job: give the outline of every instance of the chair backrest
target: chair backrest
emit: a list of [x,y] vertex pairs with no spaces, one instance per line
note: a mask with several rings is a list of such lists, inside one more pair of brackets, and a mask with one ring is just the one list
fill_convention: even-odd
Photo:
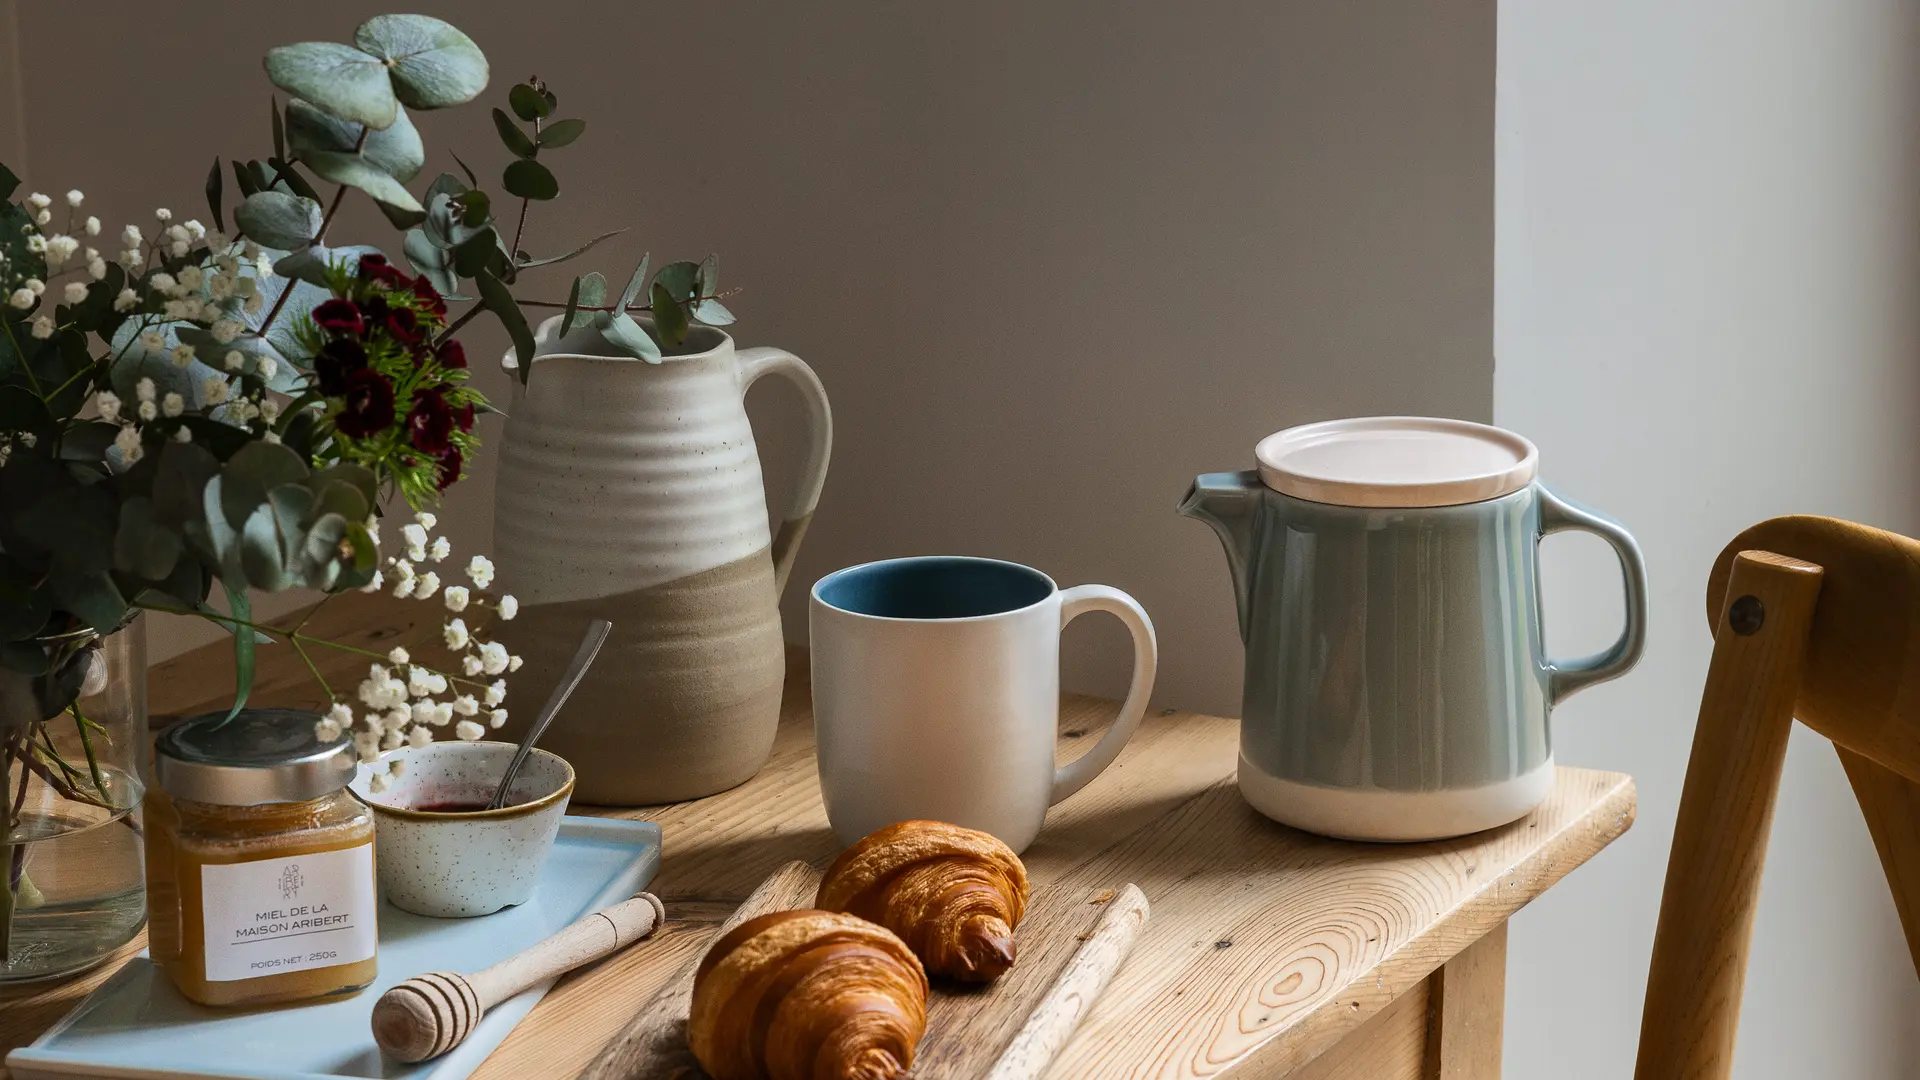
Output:
[[1834,742],[1879,852],[1916,967],[1920,969],[1920,541],[1853,523],[1818,517],[1776,517],[1744,532],[1723,550],[1710,575],[1706,605],[1715,636],[1666,876],[1642,1025],[1635,1080],[1722,1080],[1730,1076],[1739,1008],[1767,839],[1789,733],[1794,717]]

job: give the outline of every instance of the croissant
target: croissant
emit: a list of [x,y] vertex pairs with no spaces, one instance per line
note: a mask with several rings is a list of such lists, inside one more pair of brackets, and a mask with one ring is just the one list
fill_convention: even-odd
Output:
[[886,929],[848,914],[812,910],[776,912],[744,922],[717,940],[697,968],[688,1023],[689,1048],[712,1080],[906,1080],[926,1022],[927,978],[918,960],[900,939]]
[[991,982],[1015,962],[1013,930],[1023,915],[1030,890],[1024,866],[1011,849],[992,835],[941,822],[905,821],[879,829],[843,852],[827,871],[815,902],[818,908],[848,912],[887,927],[903,939],[932,974],[970,982]]

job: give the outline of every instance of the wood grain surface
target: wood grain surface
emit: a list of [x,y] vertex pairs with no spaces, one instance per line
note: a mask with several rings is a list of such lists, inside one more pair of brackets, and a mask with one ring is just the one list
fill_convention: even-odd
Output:
[[[1270,822],[1247,807],[1234,788],[1237,721],[1164,709],[1148,717],[1115,765],[1084,790],[1052,810],[1040,839],[1023,855],[1039,902],[1022,929],[1023,957],[1006,979],[1036,981],[1044,992],[1047,949],[1070,952],[1107,890],[1135,881],[1152,903],[1152,918],[1124,967],[1057,1060],[1050,1078],[1279,1077],[1309,1065],[1363,1027],[1403,1040],[1407,1014],[1424,1018],[1427,977],[1630,828],[1636,810],[1633,783],[1624,775],[1563,767],[1548,802],[1518,823],[1471,837],[1416,845],[1365,845],[1316,838]],[[614,813],[661,823],[666,837],[663,868],[652,886],[673,916],[652,941],[566,977],[474,1074],[483,1080],[577,1076],[687,959],[700,955],[720,924],[763,878],[790,859],[822,866],[837,852],[821,806],[815,770],[805,656],[791,654],[781,725],[768,766],[748,784],[705,800]],[[352,595],[330,603],[309,626],[382,651],[397,643],[431,650],[436,614],[431,605]],[[231,656],[212,647],[159,665],[153,678],[153,711],[184,713],[217,706],[231,681]],[[928,1077],[974,1077],[1011,1038],[1025,1016],[991,1010],[976,996],[935,1018],[979,1048],[978,1056],[939,1052],[924,1064]],[[0,1049],[28,1042],[104,977],[110,967],[35,994],[0,996]],[[316,696],[296,657],[262,648],[256,701],[312,704]],[[1091,745],[1115,712],[1112,702],[1070,696],[1063,704],[1058,752],[1064,761]],[[363,659],[323,658],[330,676],[358,678]]]

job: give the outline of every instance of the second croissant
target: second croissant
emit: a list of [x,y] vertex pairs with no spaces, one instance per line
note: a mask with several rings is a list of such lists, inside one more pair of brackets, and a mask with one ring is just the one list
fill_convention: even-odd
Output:
[[896,933],[919,958],[929,973],[967,982],[993,981],[1013,964],[1016,954],[1013,931],[1024,914],[1030,889],[1024,865],[1010,848],[989,834],[937,821],[905,821],[879,829],[844,851],[827,870],[815,903],[818,908],[849,913],[877,923]]

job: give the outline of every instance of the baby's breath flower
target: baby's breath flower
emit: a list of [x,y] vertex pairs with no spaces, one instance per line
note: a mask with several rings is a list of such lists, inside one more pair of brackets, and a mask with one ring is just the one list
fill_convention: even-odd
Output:
[[224,344],[229,343],[239,336],[244,327],[240,322],[229,319],[218,319],[212,325],[211,332],[215,340]]
[[415,563],[426,560],[427,533],[426,528],[417,523],[410,523],[402,527],[401,533],[407,549],[407,558]]
[[45,245],[49,266],[57,267],[63,264],[77,252],[80,246],[78,240],[66,235],[56,235],[46,241]]
[[88,236],[96,236],[100,234],[101,230],[101,224],[98,218],[94,216],[88,216],[85,220],[83,225],[84,231]]
[[267,397],[261,400],[257,406],[259,417],[269,423],[274,422],[279,416],[281,409],[280,403],[273,398]]
[[415,596],[420,599],[430,599],[440,587],[440,580],[435,572],[429,571],[419,577],[415,591]]
[[66,200],[68,207],[77,208],[81,206],[84,200],[84,194],[78,189],[71,189],[66,194]]
[[118,423],[122,401],[116,394],[109,390],[100,392],[96,397],[96,401],[100,418],[104,421],[110,423]]
[[229,383],[221,376],[208,376],[201,383],[201,393],[203,404],[211,406],[220,404],[227,401],[230,391]]
[[247,297],[243,304],[244,311],[248,314],[258,314],[264,309],[264,301],[262,296],[256,293]]
[[458,738],[464,741],[478,741],[485,733],[485,729],[478,723],[472,720],[461,720],[455,727],[455,732]]
[[410,655],[404,647],[396,646],[387,653],[388,660],[395,665],[407,665],[410,661]]
[[277,432],[269,430],[262,434],[261,438],[264,442],[275,445],[281,444],[282,440],[281,435]]
[[263,380],[272,379],[277,371],[277,362],[271,355],[263,355],[258,358],[256,366],[256,373]]
[[27,245],[28,251],[33,254],[43,254],[47,252],[48,245],[45,236],[36,234],[28,236]]
[[432,732],[425,727],[415,726],[408,732],[407,739],[409,745],[417,749],[429,745],[432,740]]
[[371,763],[379,757],[378,739],[371,732],[363,731],[354,734],[353,741],[361,763]]
[[484,703],[488,706],[498,706],[503,701],[506,694],[506,685],[504,679],[496,679],[487,689],[484,696]]
[[124,463],[130,466],[138,462],[143,453],[138,431],[130,424],[121,427],[115,438],[115,446],[120,451]]
[[167,348],[164,335],[157,329],[146,329],[140,333],[138,340],[143,349],[153,352],[163,351]]
[[223,357],[223,367],[229,371],[239,371],[243,369],[245,361],[245,355],[237,350],[228,350]]
[[130,224],[124,228],[120,238],[123,246],[128,249],[136,249],[142,245],[144,238],[138,226]]
[[34,305],[36,296],[29,288],[18,288],[9,296],[9,303],[11,307],[21,310],[29,309]]
[[500,597],[496,605],[497,612],[500,619],[504,621],[510,621],[514,619],[519,609],[519,602],[515,596],[508,594]]
[[139,401],[150,402],[155,399],[156,389],[154,381],[149,377],[142,377],[136,383],[136,396]]
[[445,560],[451,553],[451,547],[449,539],[442,535],[434,540],[429,550],[429,556],[430,560],[437,563]]
[[153,400],[144,400],[138,403],[136,412],[139,419],[143,421],[153,421],[158,415],[156,404]]
[[189,239],[198,240],[204,238],[208,235],[204,225],[196,219],[188,219],[184,224],[184,229]]
[[178,443],[188,443],[192,441],[192,432],[188,427],[182,426],[175,430],[173,437],[174,441]]
[[514,655],[509,658],[507,669],[509,673],[516,672],[523,666],[523,657],[518,655]]
[[415,521],[423,530],[431,530],[437,526],[437,516],[431,512],[423,510],[415,513]]
[[123,288],[114,300],[113,307],[116,312],[124,313],[133,310],[138,304],[138,295],[132,288]]
[[164,272],[152,274],[148,281],[150,288],[160,292],[171,293],[178,285],[177,279],[171,274]]
[[469,563],[466,572],[475,585],[484,590],[491,582],[496,571],[491,561],[482,555],[474,555]]
[[368,789],[370,794],[381,794],[390,788],[392,782],[389,773],[385,771],[373,771],[368,778]]
[[47,210],[41,210],[33,215],[33,220],[37,225],[46,226],[50,224],[52,217],[51,211]]
[[443,592],[443,600],[447,609],[453,612],[463,611],[469,604],[469,592],[464,586],[454,585],[448,585]]
[[90,278],[96,281],[102,280],[106,277],[108,269],[106,262],[96,255],[87,261],[87,272]]
[[507,670],[510,660],[505,646],[498,642],[486,642],[479,647],[479,654],[485,674],[497,675]]
[[508,710],[504,709],[494,709],[489,714],[489,724],[492,728],[497,729],[501,728],[506,722],[508,718]]
[[323,718],[315,722],[314,729],[315,738],[322,743],[329,743],[339,738],[342,730],[337,722],[329,718]]
[[372,593],[380,591],[384,583],[383,573],[376,568],[372,577],[366,585],[360,587],[359,591],[365,593]]
[[328,711],[327,718],[333,721],[343,729],[349,728],[353,725],[354,717],[352,710],[346,703],[336,701]]
[[44,293],[45,287],[44,282],[36,278],[28,278],[24,283],[25,286],[36,298]]
[[34,339],[46,339],[51,337],[55,329],[54,320],[49,316],[43,314],[35,318],[31,324],[31,334]]
[[42,193],[35,192],[30,194],[26,200],[27,204],[37,210],[44,209],[50,206],[51,202],[50,197]]
[[195,356],[195,351],[193,346],[184,343],[175,346],[170,354],[173,365],[179,368],[184,368],[190,365]]
[[412,596],[417,580],[410,576],[399,577],[392,594],[397,598],[408,598]]
[[410,721],[411,716],[410,709],[404,706],[395,706],[387,711],[383,717],[383,726],[390,731],[403,729]]
[[[463,619],[457,617],[448,621],[443,628],[443,638],[448,648],[457,650],[465,648],[470,640],[470,633]],[[468,671],[470,675],[478,672]]]
[[479,702],[471,694],[463,694],[455,697],[451,703],[452,710],[457,714],[465,716],[477,715],[479,711]]
[[178,277],[178,288],[187,291],[199,290],[204,281],[204,272],[200,267],[191,265],[181,268]]
[[464,674],[470,677],[477,676],[483,673],[483,666],[479,658],[471,654],[462,657],[462,669]]
[[159,222],[164,223],[171,221],[172,217],[171,211],[166,208],[156,208],[154,215]]
[[[386,728],[381,743],[381,748],[385,751],[391,751],[399,748],[406,743],[406,735],[403,728],[389,724]],[[394,764],[398,764],[397,760]]]

